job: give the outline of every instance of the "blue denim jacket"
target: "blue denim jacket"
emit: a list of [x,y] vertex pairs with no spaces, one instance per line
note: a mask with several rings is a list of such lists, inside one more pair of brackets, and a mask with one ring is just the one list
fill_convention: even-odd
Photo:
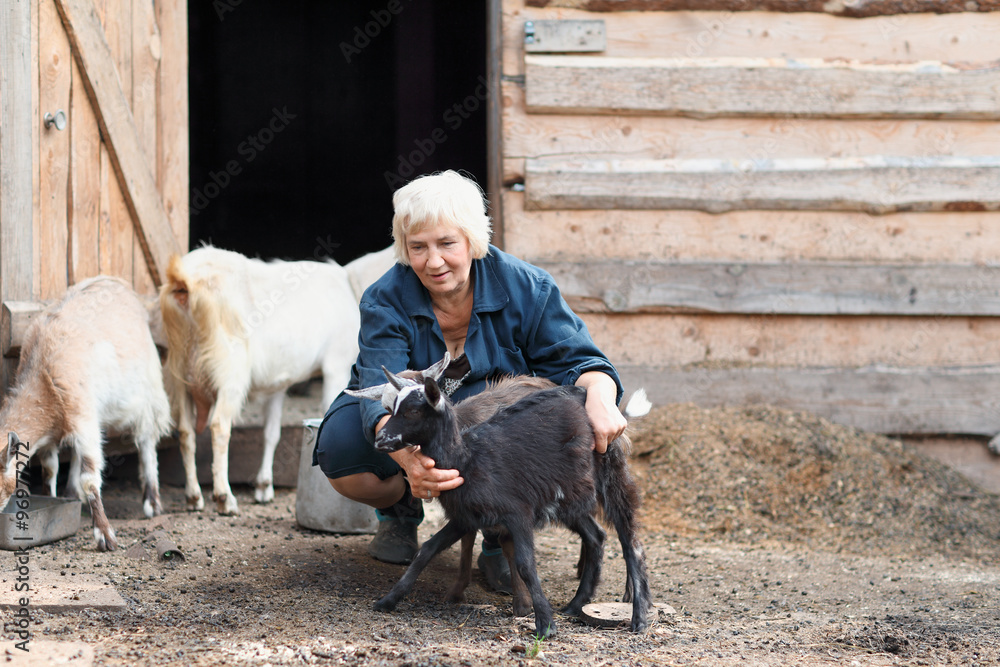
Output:
[[[464,348],[472,370],[452,398],[456,401],[483,391],[486,381],[503,375],[524,374],[546,377],[557,384],[573,385],[583,372],[604,371],[617,382],[619,402],[623,391],[616,369],[594,343],[583,321],[567,306],[550,274],[490,245],[487,257],[472,262],[474,304]],[[432,309],[430,296],[410,267],[398,264],[365,291],[361,303],[360,355],[352,370],[350,389],[385,383],[382,366],[393,372],[426,368],[443,358],[447,346]],[[363,400],[360,405],[366,438],[373,442],[375,425],[386,413],[379,402]]]

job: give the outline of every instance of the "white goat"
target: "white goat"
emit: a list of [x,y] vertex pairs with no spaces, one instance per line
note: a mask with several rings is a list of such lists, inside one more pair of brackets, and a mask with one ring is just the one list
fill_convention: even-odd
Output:
[[63,446],[73,448],[69,487],[90,506],[98,550],[116,549],[115,534],[106,517],[101,498],[101,474],[104,466],[103,441],[105,429],[131,433],[139,452],[145,515],[150,516],[161,513],[156,445],[170,430],[170,408],[164,388],[159,356],[150,333],[147,309],[128,285],[117,278],[98,276],[71,287],[62,299],[42,312],[28,328],[22,348],[15,386],[0,415],[0,426],[8,435],[8,446],[0,461],[3,477],[0,486],[0,508],[5,507],[16,488],[16,458],[26,452],[29,458],[40,452],[51,495],[55,495],[55,477],[58,466],[58,447]]
[[364,291],[395,264],[394,246],[390,246],[381,250],[369,253],[345,265],[357,301],[360,302]]
[[263,261],[206,245],[180,257],[172,258],[159,296],[168,348],[166,378],[185,468],[187,505],[191,511],[205,507],[195,468],[195,434],[209,424],[212,438],[213,495],[221,514],[238,514],[238,505],[228,482],[228,450],[232,424],[251,394],[265,395],[263,460],[255,482],[255,501],[268,502],[273,499],[272,469],[274,452],[280,437],[282,406],[287,388],[321,370],[323,375],[323,407],[328,406],[349,381],[350,369],[358,354],[359,307],[346,269],[333,262],[297,261]]

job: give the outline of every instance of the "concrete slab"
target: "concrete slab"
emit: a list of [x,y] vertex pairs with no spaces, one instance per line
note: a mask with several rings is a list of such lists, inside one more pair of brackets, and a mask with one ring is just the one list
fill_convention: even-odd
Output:
[[[27,592],[30,603],[30,609],[56,613],[73,612],[86,609],[100,611],[117,611],[126,609],[126,603],[119,593],[103,576],[89,574],[60,575],[59,571],[37,569],[32,566],[30,576],[31,590]],[[19,601],[26,593],[16,591],[14,586],[17,573],[6,567],[0,574],[0,609],[19,609]]]
[[17,641],[8,641],[0,642],[0,660],[7,664],[26,667],[47,667],[57,665],[70,665],[76,667],[88,667],[93,664],[94,656],[93,647],[83,642],[41,640],[32,638],[26,644],[27,652],[16,648]]
[[[229,454],[229,484],[254,484],[263,455],[263,430],[257,426],[234,426],[231,436]],[[274,457],[272,472],[274,487],[293,488],[297,485],[299,461],[303,431],[301,422],[295,426],[283,426]],[[161,484],[180,487],[185,485],[185,474],[178,446],[159,450],[159,476]],[[211,469],[212,453],[210,433],[207,429],[196,437],[196,465],[200,485],[212,485]]]

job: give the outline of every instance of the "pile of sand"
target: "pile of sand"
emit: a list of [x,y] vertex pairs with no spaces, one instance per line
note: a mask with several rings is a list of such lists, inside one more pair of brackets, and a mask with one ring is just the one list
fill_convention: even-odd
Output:
[[645,492],[644,520],[648,529],[690,534],[712,533],[741,543],[774,540],[803,542],[813,546],[869,553],[908,553],[931,552],[973,557],[993,557],[1000,548],[1000,497],[984,491],[961,474],[895,440],[834,424],[812,415],[765,407],[706,409],[687,404],[658,407],[638,423],[633,438],[635,471]]

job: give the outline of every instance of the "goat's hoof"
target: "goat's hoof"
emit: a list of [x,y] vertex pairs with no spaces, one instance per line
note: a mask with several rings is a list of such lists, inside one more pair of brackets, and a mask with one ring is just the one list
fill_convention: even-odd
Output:
[[226,516],[234,516],[239,515],[240,512],[236,498],[231,493],[226,496],[214,496],[216,503],[218,514]]
[[514,617],[525,617],[529,616],[533,612],[533,608],[531,604],[520,604],[515,600],[513,607],[513,613],[512,611]]
[[162,514],[162,506],[159,501],[155,502],[155,503],[149,500],[145,500],[143,506],[144,515],[148,518],[153,518],[154,516],[158,516]]
[[103,534],[96,528],[94,529],[97,551],[102,552],[106,552],[115,551],[117,548],[116,540],[113,532],[107,535]]
[[445,597],[445,600],[450,603],[464,603],[466,600],[464,589],[459,591],[449,591]]
[[203,496],[200,495],[196,496],[189,496],[186,498],[187,508],[188,511],[202,511],[205,505]]
[[393,601],[386,598],[383,598],[375,602],[373,606],[374,610],[384,612],[389,612],[393,611],[396,607],[397,603]]
[[579,617],[582,611],[582,607],[577,607],[574,605],[567,605],[560,609],[559,613],[566,616],[573,617]]
[[631,632],[640,633],[644,632],[650,627],[650,622],[648,618],[642,618],[638,619],[634,618],[631,623],[630,628]]
[[260,503],[268,503],[272,501],[274,497],[274,491],[272,482],[267,482],[266,484],[258,483],[255,490],[255,502]]
[[551,621],[546,624],[536,624],[536,636],[545,639],[553,638],[556,634],[556,628],[554,622]]

